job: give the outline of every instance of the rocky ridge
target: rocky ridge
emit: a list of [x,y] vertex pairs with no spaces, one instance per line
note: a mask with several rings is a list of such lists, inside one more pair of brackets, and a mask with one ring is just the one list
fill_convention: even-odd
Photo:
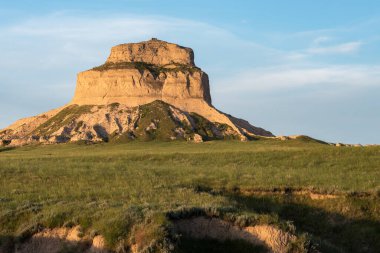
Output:
[[160,40],[154,39],[145,42],[118,45],[111,49],[111,53],[106,62],[102,65],[78,74],[76,90],[72,101],[63,107],[32,117],[19,120],[7,128],[0,131],[0,144],[16,146],[34,143],[60,143],[84,141],[86,142],[144,140],[182,140],[203,141],[217,139],[235,139],[246,140],[253,139],[257,136],[274,137],[271,133],[263,129],[255,127],[243,120],[221,112],[212,106],[208,75],[195,65],[193,50]]

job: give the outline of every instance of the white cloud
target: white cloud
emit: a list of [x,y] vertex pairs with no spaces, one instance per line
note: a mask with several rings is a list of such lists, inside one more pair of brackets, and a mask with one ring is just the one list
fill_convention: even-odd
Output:
[[316,38],[312,41],[312,45],[317,46],[319,46],[321,44],[331,40],[331,38],[327,36],[320,36]]
[[306,50],[307,53],[312,54],[344,54],[351,53],[355,52],[359,50],[363,43],[358,41],[354,41],[356,42],[350,42],[332,46],[320,47],[322,46],[314,47],[310,48]]
[[262,91],[294,89],[304,87],[324,89],[328,87],[333,89],[362,88],[369,86],[380,86],[380,66],[352,65],[332,65],[334,66],[314,67],[299,67],[281,66],[265,68],[252,69],[244,72],[238,73],[228,79],[218,80],[218,92],[241,91]]

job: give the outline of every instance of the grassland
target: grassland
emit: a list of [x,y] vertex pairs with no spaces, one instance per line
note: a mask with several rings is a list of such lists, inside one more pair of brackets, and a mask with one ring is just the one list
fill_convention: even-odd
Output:
[[[183,142],[133,142],[126,144],[108,144],[84,145],[70,144],[0,149],[0,247],[22,240],[39,227],[56,227],[80,224],[86,233],[104,235],[109,246],[114,247],[123,242],[127,244],[137,238],[148,245],[153,241],[161,242],[161,249],[166,247],[163,242],[168,236],[169,217],[191,215],[195,212],[218,216],[227,216],[248,224],[270,223],[299,234],[304,247],[311,243],[324,252],[376,252],[380,247],[380,147],[337,147],[301,140],[278,141],[272,140],[260,140],[251,142],[225,141],[214,141],[198,144]],[[314,200],[307,195],[290,193],[303,191],[337,195],[333,198]],[[191,239],[185,239],[179,245],[179,252],[190,252],[186,245],[193,245]],[[204,241],[204,252],[212,252],[207,250],[212,241]],[[143,240],[135,235],[144,230]]]

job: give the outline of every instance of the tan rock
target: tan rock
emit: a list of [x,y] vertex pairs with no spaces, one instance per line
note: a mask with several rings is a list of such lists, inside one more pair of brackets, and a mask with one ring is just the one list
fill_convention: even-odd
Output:
[[98,235],[93,238],[91,247],[90,248],[86,253],[107,253],[108,251],[104,249],[106,249],[106,245],[104,237],[100,235]]
[[193,139],[194,142],[198,143],[203,142],[202,136],[198,134],[194,134]]
[[123,44],[116,46],[111,49],[111,53],[107,61],[108,63],[129,62],[143,62],[158,65],[166,65],[175,63],[179,64],[188,65],[194,65],[194,54],[192,49],[184,47],[174,44],[152,38],[151,40],[138,43],[133,43]]
[[[170,103],[174,103],[173,105],[182,109],[186,109],[195,100],[199,100],[211,104],[211,99],[208,78],[207,74],[201,71],[197,71],[192,73],[188,71],[171,72],[171,71],[163,73],[155,78],[147,69],[142,72],[136,69],[110,69],[105,71],[89,70],[78,74],[76,91],[71,104],[85,105],[83,104],[100,105],[115,103],[120,103],[131,107],[149,103],[158,99]],[[187,103],[183,101],[189,99]]]

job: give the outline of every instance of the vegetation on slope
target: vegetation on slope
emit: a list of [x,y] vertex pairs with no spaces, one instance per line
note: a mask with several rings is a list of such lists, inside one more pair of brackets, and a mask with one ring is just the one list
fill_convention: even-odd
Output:
[[220,124],[216,122],[213,123],[198,114],[192,113],[188,114],[184,112],[184,115],[188,115],[188,119],[192,121],[195,125],[191,126],[190,122],[184,120],[180,120],[174,116],[170,105],[160,100],[155,101],[138,107],[140,116],[136,123],[136,129],[122,134],[112,134],[109,139],[109,142],[114,143],[122,143],[129,142],[133,139],[144,141],[152,141],[189,140],[193,140],[195,134],[199,134],[204,141],[227,139],[239,139],[238,134],[229,126],[224,124]]
[[113,69],[135,69],[139,70],[140,74],[147,70],[148,71],[152,73],[155,77],[159,76],[160,73],[171,72],[188,72],[192,73],[201,71],[200,68],[193,66],[175,63],[168,65],[161,66],[148,63],[144,62],[120,62],[116,63],[108,62],[104,64],[93,68],[92,70],[101,71],[105,71]]
[[32,133],[33,134],[44,136],[47,136],[53,133],[63,127],[69,124],[81,115],[87,113],[89,113],[92,106],[90,105],[84,105],[80,106],[76,105],[70,105],[59,112],[51,118],[45,122],[35,129]]
[[[185,252],[191,238],[175,239],[167,243],[166,238],[170,237],[170,220],[174,217],[185,217],[195,215],[217,216],[243,224],[272,224],[297,234],[301,239],[299,249],[313,245],[325,252],[375,252],[380,246],[380,212],[379,207],[380,147],[335,147],[313,143],[306,143],[301,140],[278,141],[274,140],[260,140],[246,143],[231,141],[196,144],[183,142],[135,142],[127,144],[66,145],[32,146],[13,149],[1,148],[0,153],[0,244],[3,249],[24,238],[41,227],[55,227],[79,224],[83,227],[84,233],[104,235],[110,247],[128,246],[137,242],[153,250],[171,249],[170,242],[178,240],[179,252]],[[314,200],[307,195],[295,193],[305,189],[314,192],[336,194],[334,198]],[[196,244],[206,250],[215,242],[206,241]]]
[[136,131],[136,136],[141,138],[143,140],[171,140],[171,137],[178,135],[175,132],[177,127],[181,127],[181,122],[177,122],[172,116],[172,114],[169,105],[161,101],[154,101],[152,103],[140,106],[140,118],[138,122],[139,127]]
[[[66,107],[37,127],[29,134],[19,139],[24,140],[23,145],[34,144],[41,140],[48,143],[86,142],[86,143],[103,141],[113,143],[125,143],[135,139],[143,141],[147,141],[194,140],[194,137],[197,133],[201,139],[205,141],[223,139],[239,139],[239,134],[227,125],[209,121],[201,116],[194,113],[189,114],[174,108],[161,100],[157,100],[150,103],[136,107],[131,108],[121,107],[119,103],[114,103],[107,106],[85,105],[80,106],[76,105],[71,105]],[[13,144],[12,139],[6,139],[1,143],[5,145]],[[118,125],[118,128],[111,128],[112,123]],[[97,117],[99,121],[94,123],[93,117]]]
[[[198,114],[191,113],[187,116],[194,122],[194,127],[190,125],[190,122],[180,121],[178,119],[174,118],[172,110],[168,104],[162,101],[157,100],[151,103],[143,105],[139,107],[140,113],[140,118],[137,123],[138,128],[132,133],[137,139],[145,141],[154,140],[167,141],[175,139],[178,140],[192,140],[195,134],[199,134],[204,141],[223,139],[238,139],[238,134],[225,124],[213,123]],[[118,143],[123,142],[119,135]]]

